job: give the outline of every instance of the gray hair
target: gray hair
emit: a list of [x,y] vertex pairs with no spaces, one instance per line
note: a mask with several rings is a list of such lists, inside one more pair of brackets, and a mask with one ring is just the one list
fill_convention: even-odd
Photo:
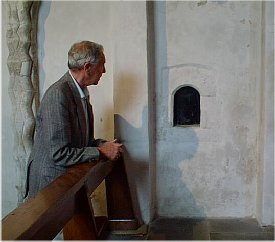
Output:
[[72,45],[68,53],[68,68],[71,69],[82,69],[85,63],[90,63],[94,64],[99,62],[100,56],[100,55],[104,50],[102,45],[93,42],[87,41],[82,41],[76,43]]

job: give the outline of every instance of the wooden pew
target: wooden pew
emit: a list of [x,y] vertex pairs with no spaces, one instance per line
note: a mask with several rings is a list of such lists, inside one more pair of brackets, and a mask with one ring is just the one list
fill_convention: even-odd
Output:
[[[63,235],[65,240],[93,240],[103,238],[104,232],[109,224],[112,229],[135,229],[139,226],[134,214],[123,158],[117,161],[110,161],[106,162],[102,161],[80,164],[69,168],[65,174],[59,177],[38,193],[35,197],[31,198],[7,215],[2,221],[2,240],[52,240],[63,227]],[[93,191],[97,188],[105,178],[107,203],[108,217],[101,216],[95,217],[93,211],[90,196]]]

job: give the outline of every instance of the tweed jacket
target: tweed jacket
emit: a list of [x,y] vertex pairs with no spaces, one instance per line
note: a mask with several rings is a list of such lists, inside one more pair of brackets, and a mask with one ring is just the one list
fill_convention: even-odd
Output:
[[99,152],[96,147],[104,140],[99,139],[95,140],[93,135],[94,129],[92,106],[89,104],[88,110],[90,119],[89,120],[90,139],[87,145],[86,134],[86,122],[84,110],[79,92],[68,71],[63,77],[51,86],[44,94],[36,119],[36,131],[33,148],[28,161],[28,167],[26,189],[26,195],[30,197],[34,195],[40,190],[66,171],[67,168],[75,164],[86,162],[90,162],[99,159]]

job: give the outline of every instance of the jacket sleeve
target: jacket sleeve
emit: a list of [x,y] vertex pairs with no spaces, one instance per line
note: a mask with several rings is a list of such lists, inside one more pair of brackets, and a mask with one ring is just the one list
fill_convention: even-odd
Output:
[[76,110],[73,110],[72,103],[68,96],[65,92],[57,89],[53,89],[45,98],[45,105],[42,106],[42,123],[46,138],[46,144],[48,144],[50,157],[55,163],[55,164],[60,166],[67,167],[79,163],[88,162],[99,159],[99,152],[96,147],[82,147],[80,141],[76,142],[75,140],[77,135],[80,135],[76,133],[82,130],[73,130],[73,122],[78,122],[78,117],[73,118],[77,114]]

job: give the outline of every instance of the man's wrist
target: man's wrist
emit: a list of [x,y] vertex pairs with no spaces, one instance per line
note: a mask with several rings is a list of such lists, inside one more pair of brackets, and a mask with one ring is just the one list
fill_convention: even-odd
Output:
[[99,160],[106,160],[106,156],[104,154],[101,150],[100,147],[97,147],[97,149],[99,152]]

